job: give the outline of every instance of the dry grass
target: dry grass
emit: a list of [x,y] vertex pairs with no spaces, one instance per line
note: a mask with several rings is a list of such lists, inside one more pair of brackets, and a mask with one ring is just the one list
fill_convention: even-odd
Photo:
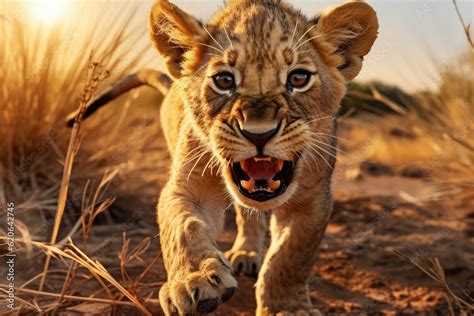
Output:
[[470,24],[466,25],[466,24],[462,15],[460,11],[456,0],[452,0],[454,6],[457,14],[462,26],[468,42],[472,50],[473,48],[474,50],[474,45],[471,37],[470,30]]
[[[111,256],[106,252],[115,253],[101,240],[93,237],[93,224],[116,199],[112,195],[123,196],[134,193],[137,200],[150,200],[151,190],[147,188],[153,179],[149,171],[161,157],[142,157],[156,145],[156,134],[153,130],[157,109],[147,109],[148,113],[128,114],[129,104],[140,96],[136,93],[117,102],[123,104],[119,113],[106,111],[83,125],[78,118],[72,130],[65,126],[65,117],[78,107],[82,108],[111,82],[140,68],[149,61],[143,57],[148,45],[139,46],[146,34],[132,27],[134,12],[130,13],[130,6],[106,8],[111,24],[101,23],[100,12],[94,13],[85,21],[78,18],[62,29],[45,29],[30,25],[20,16],[2,14],[0,29],[5,36],[0,36],[1,46],[10,48],[0,56],[0,140],[0,205],[15,201],[16,255],[30,258],[28,263],[16,267],[17,301],[15,312],[19,314],[30,312],[56,312],[84,302],[104,303],[113,310],[132,307],[144,314],[151,314],[137,297],[149,297],[150,293],[137,289],[156,263],[155,250],[148,261],[140,259],[141,251],[148,250],[150,239],[142,236],[141,250],[116,259],[121,268],[121,273],[109,272],[95,257]],[[126,269],[138,265],[146,267],[137,280],[116,278],[128,276]],[[6,296],[6,284],[0,284],[0,303]],[[104,219],[113,227],[114,223],[108,212]],[[90,59],[92,50],[100,63]],[[5,210],[0,208],[0,217],[5,218]],[[8,13],[10,3],[2,7]],[[2,255],[5,243],[1,243],[0,248]],[[87,21],[97,21],[92,26]],[[157,304],[152,299],[147,304]],[[38,266],[44,266],[42,273]],[[155,102],[160,100],[154,95]]]
[[[89,62],[89,67],[87,68],[84,88],[80,100],[79,111],[73,126],[67,151],[64,166],[60,189],[58,196],[57,208],[50,243],[52,246],[56,243],[64,212],[68,195],[68,192],[72,169],[75,155],[79,148],[79,134],[82,121],[87,105],[91,100],[100,82],[110,75],[99,63],[93,61],[91,55]],[[49,267],[51,257],[51,253],[48,250],[42,277],[40,281],[39,290],[42,291]],[[90,227],[88,232],[84,231],[84,236],[89,236]],[[92,221],[90,221],[89,228],[92,224]],[[102,185],[98,185],[100,190]],[[93,221],[94,216],[90,216]]]
[[[110,11],[111,20],[122,21],[120,25],[106,25],[97,17],[89,20],[97,21],[95,25],[85,25],[83,21],[72,21],[70,26],[63,29],[46,30],[26,25],[21,18],[1,21],[3,27],[7,36],[0,38],[1,46],[10,48],[1,55],[0,70],[1,75],[0,102],[2,109],[0,113],[0,149],[2,153],[0,160],[0,176],[2,180],[0,190],[0,203],[4,203],[8,199],[16,201],[19,209],[39,209],[52,211],[56,209],[56,199],[63,168],[56,162],[65,160],[70,131],[65,128],[64,118],[79,105],[84,82],[83,77],[88,67],[89,52],[93,51],[107,69],[111,69],[111,76],[98,87],[98,93],[109,83],[143,65],[147,60],[142,58],[142,54],[148,47],[144,45],[131,50],[131,43],[138,43],[146,34],[130,28],[130,20],[134,16],[120,7]],[[107,156],[116,150],[118,136],[113,132],[120,128],[126,128],[130,122],[119,121],[107,115],[88,123],[80,140],[86,143],[85,150],[79,152],[76,158],[76,165],[82,172],[72,174],[72,182],[82,185],[88,179],[98,178],[107,168],[118,166],[131,160],[133,152],[140,152],[147,144],[143,141],[133,144],[131,150],[107,160]],[[90,137],[91,131],[101,133],[107,137]],[[84,33],[79,33],[76,29],[84,29]],[[119,117],[127,115],[124,110]],[[109,33],[112,26],[115,33]]]
[[451,289],[447,282],[444,270],[437,258],[424,258],[412,250],[410,253],[406,254],[398,250],[394,250],[395,254],[404,260],[417,268],[438,284],[445,294],[449,307],[449,311],[452,316],[460,314],[468,316],[470,312],[474,311],[474,305],[456,295]]
[[[0,114],[0,152],[0,204],[10,201],[15,201],[18,216],[24,213],[35,213],[48,222],[57,208],[57,200],[71,131],[65,127],[64,118],[79,105],[91,49],[106,68],[111,70],[111,76],[97,87],[98,93],[109,83],[133,71],[148,61],[142,57],[142,52],[149,48],[144,45],[130,49],[132,43],[141,43],[146,34],[130,28],[130,21],[133,16],[128,8],[118,7],[108,13],[113,21],[122,21],[118,24],[106,25],[97,16],[87,20],[96,21],[94,25],[85,25],[79,21],[72,21],[70,27],[52,30],[34,29],[20,19],[0,20],[7,36],[0,38],[1,46],[10,48],[0,56],[0,103],[2,107]],[[83,146],[76,156],[69,194],[76,197],[68,199],[67,213],[73,206],[80,207],[82,194],[86,181],[100,178],[106,171],[115,168],[121,170],[121,178],[125,177],[128,169],[139,176],[143,166],[136,164],[138,158],[153,145],[153,133],[146,133],[154,121],[157,112],[154,108],[145,115],[128,115],[128,104],[138,96],[134,94],[127,99],[118,100],[124,105],[118,114],[111,111],[87,122],[78,140]],[[48,225],[49,233],[41,229],[30,232],[35,237],[46,238],[52,230],[52,225]],[[126,138],[119,132],[126,128],[131,136]],[[84,29],[84,33],[76,33],[75,29]],[[144,182],[134,181],[136,185],[144,185]],[[113,26],[114,33],[109,32]],[[139,122],[140,129],[135,128]]]
[[373,146],[367,152],[365,159],[401,167],[411,164],[423,169],[429,174],[445,181],[454,174],[461,175],[466,175],[472,174],[474,166],[474,142],[472,136],[474,129],[474,109],[472,105],[474,100],[474,52],[469,51],[460,57],[458,61],[439,70],[440,84],[438,91],[421,92],[413,95],[412,100],[413,105],[400,105],[384,96],[374,89],[371,95],[364,96],[364,98],[381,102],[400,115],[390,115],[383,117],[369,116],[359,120],[354,120],[355,124],[359,122],[364,130],[383,130],[386,134],[378,137],[374,134],[370,135]]
[[[45,252],[55,256],[56,258],[61,260],[68,259],[87,269],[108,292],[108,288],[101,280],[105,280],[118,290],[122,295],[126,297],[145,315],[151,315],[150,311],[144,306],[136,296],[131,293],[120,284],[98,260],[93,260],[76,246],[70,238],[69,240],[66,249],[63,250],[57,247],[38,242],[32,242],[33,246],[39,248]],[[83,297],[83,301],[101,302],[114,305],[117,302],[121,303],[123,301],[115,300],[112,296],[108,299],[103,299],[92,297]],[[68,297],[62,291],[59,295],[59,300],[43,311],[46,312],[56,309],[61,300]],[[43,290],[35,291],[24,291],[35,296],[51,296],[49,292],[45,294]],[[65,283],[70,282],[70,278],[66,278]],[[45,272],[42,273],[42,278],[46,276]],[[81,300],[80,296],[74,299]],[[127,262],[123,261],[122,266]],[[40,310],[45,308],[43,306]],[[5,287],[5,285],[0,285],[1,286]],[[22,240],[18,240],[20,243]],[[6,239],[2,237],[1,239]]]

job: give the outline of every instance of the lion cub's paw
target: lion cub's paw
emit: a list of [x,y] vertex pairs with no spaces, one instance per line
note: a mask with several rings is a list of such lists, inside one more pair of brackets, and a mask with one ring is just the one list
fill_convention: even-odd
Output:
[[159,297],[161,306],[165,315],[191,315],[209,313],[215,310],[219,304],[226,301],[232,297],[237,287],[237,283],[231,274],[231,268],[225,258],[221,258],[220,254],[215,258],[210,258],[206,259],[201,262],[199,271],[189,273],[183,278],[177,279],[169,278],[160,290]]
[[236,250],[232,249],[225,253],[226,256],[232,264],[233,270],[236,275],[242,273],[248,276],[257,277],[259,271],[262,263],[262,256],[255,251],[250,251],[239,249]]

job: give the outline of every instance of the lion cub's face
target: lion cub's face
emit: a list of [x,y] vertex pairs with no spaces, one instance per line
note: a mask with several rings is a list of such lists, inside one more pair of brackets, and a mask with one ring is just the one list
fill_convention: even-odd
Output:
[[195,123],[198,133],[209,145],[222,166],[222,172],[228,189],[237,200],[246,206],[261,209],[274,208],[286,202],[296,190],[299,182],[328,177],[334,164],[335,148],[335,115],[345,91],[345,83],[359,72],[363,56],[368,53],[377,33],[377,21],[374,10],[364,3],[354,2],[329,9],[316,19],[308,19],[285,3],[277,0],[234,0],[205,26],[167,1],[160,1],[155,5],[151,18],[152,37],[156,46],[165,59],[169,71],[181,84],[188,113]]

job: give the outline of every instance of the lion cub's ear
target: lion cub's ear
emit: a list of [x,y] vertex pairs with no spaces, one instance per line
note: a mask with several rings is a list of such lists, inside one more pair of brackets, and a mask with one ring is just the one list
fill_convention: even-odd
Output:
[[320,34],[322,34],[325,41],[332,45],[335,53],[339,54],[344,59],[338,67],[341,72],[348,82],[351,80],[361,71],[363,57],[369,52],[378,34],[378,22],[376,13],[371,6],[363,2],[350,2],[340,5],[332,7],[322,12],[318,20],[318,24],[317,28]]
[[190,51],[193,47],[197,47],[199,44],[207,41],[207,35],[201,23],[195,18],[182,10],[167,0],[157,0],[153,5],[149,19],[149,28],[152,41],[154,45],[164,59],[167,69],[171,76],[177,79],[181,77],[183,72],[183,62],[186,53]]

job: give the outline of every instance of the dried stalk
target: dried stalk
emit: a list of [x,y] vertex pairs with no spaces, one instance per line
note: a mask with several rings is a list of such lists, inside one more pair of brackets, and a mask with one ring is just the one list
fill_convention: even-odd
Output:
[[456,0],[452,0],[454,6],[457,14],[461,23],[465,34],[468,42],[471,48],[471,50],[474,50],[474,46],[470,33],[470,24],[466,25],[463,18],[461,14]]
[[[95,92],[100,81],[106,78],[110,74],[104,70],[100,64],[92,61],[92,53],[89,60],[89,67],[87,68],[84,87],[80,100],[79,113],[76,118],[72,130],[64,165],[63,173],[60,190],[58,197],[57,208],[55,219],[50,242],[53,246],[56,243],[66,204],[70,180],[75,154],[77,151],[79,144],[79,134],[83,115],[84,115],[87,105]],[[51,260],[51,254],[48,250],[45,262],[42,276],[38,290],[42,292]]]

